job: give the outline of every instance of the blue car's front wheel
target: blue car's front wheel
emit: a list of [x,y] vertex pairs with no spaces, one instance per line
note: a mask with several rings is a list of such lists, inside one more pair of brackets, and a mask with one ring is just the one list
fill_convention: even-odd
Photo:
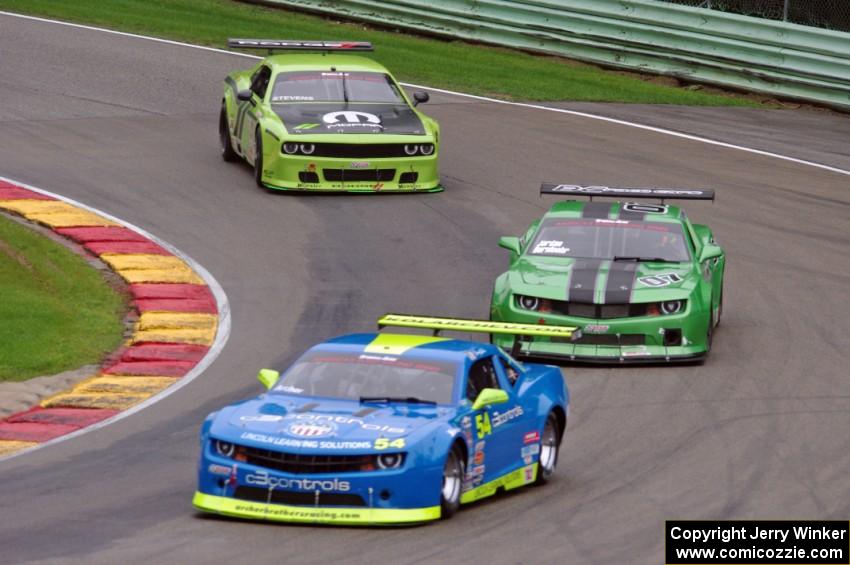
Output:
[[460,505],[460,500],[463,481],[465,464],[460,450],[456,444],[450,451],[447,457],[443,472],[441,488],[441,518],[448,519],[456,513]]
[[558,420],[554,412],[550,412],[547,418],[541,438],[541,445],[539,459],[539,467],[536,480],[536,484],[545,484],[551,477],[554,473],[557,462],[559,451],[560,434]]

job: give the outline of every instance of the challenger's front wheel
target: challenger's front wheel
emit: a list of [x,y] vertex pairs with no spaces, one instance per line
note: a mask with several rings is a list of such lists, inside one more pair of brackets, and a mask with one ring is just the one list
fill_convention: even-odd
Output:
[[258,127],[255,133],[255,147],[254,174],[255,180],[258,186],[262,188],[265,186],[262,181],[263,159],[262,136]]
[[226,106],[222,104],[219,123],[219,129],[222,159],[227,162],[231,162],[236,160],[238,156],[232,146],[226,112]]
[[456,444],[450,451],[447,457],[443,472],[440,497],[441,505],[441,519],[447,519],[451,517],[456,513],[460,506],[460,500],[464,475],[465,465],[461,451]]

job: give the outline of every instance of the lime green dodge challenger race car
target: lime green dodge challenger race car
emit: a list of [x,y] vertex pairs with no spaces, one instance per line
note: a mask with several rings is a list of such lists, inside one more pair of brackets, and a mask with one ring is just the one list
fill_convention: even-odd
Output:
[[[373,50],[368,42],[343,42],[230,39],[227,44],[232,48],[268,49],[270,54],[250,69],[232,73],[226,78],[219,123],[222,155],[225,161],[243,159],[254,166],[255,180],[259,186],[276,190],[338,192],[433,192],[442,190],[438,176],[439,124],[414,108],[430,98],[426,92],[415,92],[412,102],[390,73],[378,63],[356,55],[338,54]],[[278,49],[289,53],[272,55]]]
[[[541,219],[534,221],[522,237],[501,237],[500,246],[511,251],[509,270],[497,278],[491,301],[491,320],[576,327],[571,339],[540,338],[517,347],[510,336],[494,336],[494,342],[522,357],[601,363],[699,361],[708,353],[722,310],[725,255],[708,226],[691,223],[682,209],[662,203],[667,199],[714,200],[713,190],[609,187],[543,184],[540,193],[573,196],[591,196],[590,202],[571,200],[556,203]],[[593,202],[593,197],[661,199],[661,204],[626,202]]]

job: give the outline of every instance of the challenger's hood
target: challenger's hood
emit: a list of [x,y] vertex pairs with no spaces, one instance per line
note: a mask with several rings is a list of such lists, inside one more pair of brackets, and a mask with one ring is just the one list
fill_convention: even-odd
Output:
[[556,300],[568,300],[573,302],[619,304],[668,299],[674,294],[688,295],[696,285],[692,264],[688,263],[637,262],[524,256],[513,265],[510,274],[510,284],[514,293]]
[[295,134],[375,134],[424,135],[426,131],[421,119],[409,106],[401,104],[337,104],[293,103],[291,104],[273,104],[272,108],[282,121],[288,132]]
[[377,438],[397,439],[406,437],[418,430],[448,418],[452,410],[431,405],[362,403],[353,401],[322,399],[306,399],[280,394],[268,394],[257,398],[223,409],[213,423],[211,432],[214,436],[243,444],[264,445],[275,445],[289,449],[308,451],[315,449],[369,450]]

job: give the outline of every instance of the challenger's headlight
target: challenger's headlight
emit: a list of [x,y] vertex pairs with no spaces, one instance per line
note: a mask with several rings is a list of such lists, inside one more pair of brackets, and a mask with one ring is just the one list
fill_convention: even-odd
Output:
[[235,452],[235,445],[232,443],[220,440],[214,440],[213,444],[215,450],[217,454],[226,457],[232,457]]
[[291,155],[296,154],[298,150],[298,144],[290,142],[287,142],[282,145],[282,149],[284,153]]
[[400,468],[404,460],[404,453],[384,453],[377,456],[377,464],[380,469],[387,470]]
[[414,144],[407,144],[405,145],[404,146],[404,151],[406,155],[411,156],[412,156],[416,155],[419,150],[419,146],[418,146]]
[[420,151],[422,155],[428,156],[434,153],[434,145],[432,144],[423,144],[419,146],[419,151]]
[[305,155],[310,155],[314,153],[315,151],[315,145],[311,143],[305,143],[300,145],[301,154],[302,153]]

